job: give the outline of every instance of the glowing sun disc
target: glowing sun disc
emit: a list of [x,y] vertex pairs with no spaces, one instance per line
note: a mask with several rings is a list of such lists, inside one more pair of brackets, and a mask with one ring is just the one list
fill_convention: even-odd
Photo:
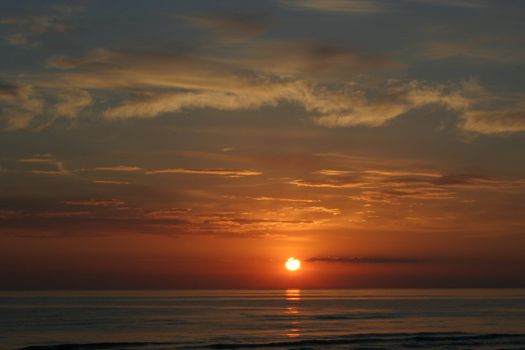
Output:
[[301,267],[301,263],[300,260],[296,259],[297,258],[290,257],[285,263],[286,270],[287,269],[291,271],[295,271],[297,270]]

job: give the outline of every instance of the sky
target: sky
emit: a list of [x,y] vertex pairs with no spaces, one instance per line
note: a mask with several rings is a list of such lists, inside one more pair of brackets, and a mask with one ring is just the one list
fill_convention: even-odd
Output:
[[[525,287],[525,84],[525,2],[517,0],[372,0],[178,1],[94,0],[66,1],[1,1],[0,12],[0,289],[310,288]],[[300,258],[303,268],[295,273],[284,270],[284,263],[289,256]]]

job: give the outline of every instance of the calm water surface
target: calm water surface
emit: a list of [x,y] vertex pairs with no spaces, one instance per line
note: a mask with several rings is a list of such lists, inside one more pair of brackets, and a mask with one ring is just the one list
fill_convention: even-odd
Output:
[[16,349],[31,346],[46,349],[58,348],[51,346],[62,344],[59,349],[127,349],[233,348],[276,348],[303,349],[332,348],[359,349],[426,348],[447,349],[464,348],[525,349],[525,290],[290,290],[147,291],[53,292],[0,292],[0,349]]

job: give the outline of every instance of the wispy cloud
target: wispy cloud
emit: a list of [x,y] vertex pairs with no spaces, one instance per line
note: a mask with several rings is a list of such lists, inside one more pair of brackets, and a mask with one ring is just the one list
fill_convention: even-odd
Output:
[[[45,83],[47,87],[60,86],[81,89],[105,89],[162,88],[162,92],[139,95],[124,101],[119,105],[109,108],[104,114],[107,119],[150,118],[165,113],[197,108],[211,108],[221,110],[257,109],[266,106],[276,106],[282,103],[291,103],[301,105],[306,111],[319,115],[315,119],[319,124],[327,126],[380,125],[412,109],[429,104],[438,103],[454,109],[462,107],[465,103],[460,94],[444,87],[414,82],[384,87],[384,93],[376,98],[371,98],[356,86],[354,91],[346,85],[340,89],[328,89],[324,86],[299,79],[283,78],[270,72],[263,75],[241,74],[224,62],[209,58],[166,55],[152,55],[106,51],[106,64],[92,64],[90,60],[77,59],[68,61],[63,67],[71,67],[75,64],[86,67],[88,71],[58,74],[57,79]],[[343,57],[345,61],[358,62],[368,65],[375,60],[322,47],[313,53],[314,61],[324,61],[328,58]],[[260,65],[251,63],[247,68],[257,71]],[[298,62],[298,59],[285,59],[284,62]],[[117,70],[110,62],[118,62]],[[320,64],[321,68],[331,64]]]
[[365,14],[386,12],[389,8],[389,6],[387,2],[379,0],[298,0],[281,0],[280,3],[284,6],[300,9],[306,9],[311,10],[332,12]]
[[65,201],[64,203],[68,205],[77,206],[82,206],[103,207],[116,207],[124,205],[125,203],[124,201],[116,199],[90,199],[88,200],[77,200]]
[[35,217],[50,218],[67,218],[84,217],[89,215],[91,213],[88,211],[44,211],[36,214]]
[[125,172],[134,172],[142,170],[142,168],[136,166],[120,165],[113,165],[115,166],[110,166],[98,167],[94,168],[94,170],[101,171],[106,171]]
[[160,218],[164,219],[168,218],[177,219],[191,212],[191,208],[173,208],[169,209],[152,211],[145,214],[149,217],[156,218]]
[[483,8],[489,5],[487,0],[411,0],[411,1],[420,3],[428,5],[439,6],[455,7],[466,8]]
[[462,124],[463,129],[474,132],[484,134],[501,134],[519,132],[525,132],[525,104],[511,106],[501,109],[469,111],[465,114]]
[[250,12],[235,11],[231,12],[217,13],[192,16],[178,16],[176,17],[185,21],[196,28],[208,30],[212,34],[219,35],[228,40],[242,40],[255,37],[264,33],[270,29],[270,22],[268,21],[269,13],[259,12]]
[[254,197],[251,199],[258,201],[270,201],[287,202],[306,203],[312,203],[319,202],[319,200],[307,199],[300,199],[288,198],[272,197],[263,196],[259,197]]
[[[375,72],[377,75],[386,72],[391,73],[403,69],[404,65],[386,53],[369,53],[365,50],[361,50],[331,42],[315,40],[299,40],[293,41],[279,40],[249,45],[241,50],[236,56],[228,58],[228,62],[247,69],[253,70],[280,77],[285,76],[294,76],[301,80],[341,82],[347,79],[355,79],[356,72],[363,73]],[[279,52],[279,60],[274,60],[275,52]]]
[[11,84],[7,84],[0,82],[0,116],[5,122],[7,129],[14,130],[28,128],[37,117],[40,117],[39,124],[35,125],[35,129],[41,129],[49,125],[55,120],[60,117],[72,118],[77,117],[79,112],[93,102],[92,98],[89,92],[84,90],[73,88],[61,88],[42,91],[30,84],[17,85]]
[[[102,114],[106,119],[153,118],[160,115],[194,109],[211,109],[225,111],[253,110],[290,104],[301,107],[317,125],[327,127],[382,126],[412,111],[428,106],[437,106],[457,115],[460,128],[470,132],[489,134],[523,132],[525,127],[521,117],[523,95],[508,98],[508,106],[502,110],[499,101],[505,97],[481,87],[479,83],[468,81],[438,83],[413,79],[395,80],[381,74],[374,79],[364,79],[361,73],[403,69],[390,55],[372,54],[338,45],[316,41],[291,41],[273,39],[258,42],[233,49],[227,54],[192,53],[176,54],[112,50],[100,48],[79,56],[55,56],[47,62],[52,72],[24,78],[24,85],[16,88],[6,85],[0,98],[3,105],[0,112],[4,116],[8,129],[24,128],[36,123],[35,116],[45,114],[40,127],[47,125],[58,117],[72,117],[88,106],[105,106]],[[389,5],[383,1],[346,1],[338,0],[322,1],[308,0],[296,6],[325,6],[365,12],[382,11]],[[197,16],[191,20],[206,26],[231,26],[239,30],[242,20],[220,20]],[[431,3],[453,6],[446,1]],[[92,96],[104,96],[102,103]],[[463,1],[461,7],[475,2]],[[278,61],[273,55],[279,51]],[[53,99],[59,102],[52,104]]]
[[457,198],[457,194],[453,191],[439,188],[421,188],[409,189],[405,188],[399,189],[383,189],[375,191],[364,191],[357,195],[349,196],[349,199],[371,203],[397,203],[401,200],[406,199],[429,200],[449,200]]
[[323,180],[319,179],[297,179],[291,180],[286,183],[294,185],[301,187],[326,188],[356,188],[361,187],[367,184],[367,183],[358,178],[350,179],[349,177],[344,179],[334,179],[336,180],[326,179]]
[[322,175],[331,176],[339,176],[351,174],[351,172],[349,171],[341,170],[327,169],[323,169],[315,172]]
[[84,108],[92,103],[91,95],[87,91],[75,89],[70,89],[58,92],[55,96],[59,99],[59,102],[54,106],[54,110],[57,115],[71,118],[77,116],[78,112]]
[[40,37],[44,34],[53,32],[57,33],[66,32],[71,26],[71,18],[82,9],[78,7],[66,6],[54,6],[48,14],[35,16],[23,16],[0,19],[0,24],[9,28],[5,37],[6,41],[10,44],[23,47],[30,48],[37,47],[41,45]]
[[31,164],[35,165],[39,165],[39,167],[35,169],[35,168],[28,170],[34,174],[60,175],[69,175],[70,173],[65,167],[63,162],[56,159],[51,155],[45,154],[43,155],[37,155],[30,158],[23,158],[18,160],[19,163]]
[[466,37],[454,37],[452,34],[454,30],[462,30],[462,26],[457,28],[448,28],[439,30],[440,34],[437,37],[416,45],[410,52],[413,57],[420,61],[436,63],[447,60],[453,60],[467,62],[470,64],[482,64],[515,65],[519,65],[525,60],[525,49],[520,45],[513,45],[519,39],[511,37],[505,38],[492,34],[472,34]]
[[377,14],[394,11],[400,11],[407,8],[415,3],[424,5],[473,9],[476,8],[482,8],[487,6],[487,1],[483,0],[407,0],[394,2],[385,0],[281,0],[280,4],[286,7],[307,10],[346,14]]
[[[135,118],[150,118],[165,113],[195,108],[211,108],[221,110],[257,109],[266,106],[276,106],[282,103],[293,103],[303,106],[305,110],[314,114],[313,119],[319,125],[330,127],[347,127],[359,125],[374,126],[382,125],[412,110],[428,105],[436,104],[461,113],[470,106],[471,101],[463,95],[460,88],[415,82],[389,85],[383,88],[382,94],[373,98],[364,94],[359,86],[353,92],[350,86],[343,90],[331,90],[302,81],[285,81],[259,80],[252,81],[248,80],[243,81],[239,87],[210,87],[204,91],[165,93],[128,101],[105,112],[105,116],[110,119]],[[221,90],[209,91],[217,88]]]
[[352,199],[373,202],[390,202],[394,199],[405,198],[430,199],[451,199],[456,197],[454,190],[489,190],[502,191],[510,189],[525,188],[525,179],[501,179],[475,174],[444,174],[436,172],[425,171],[375,170],[364,170],[347,171],[341,170],[323,170],[314,172],[315,175],[310,178],[286,180],[285,183],[301,187],[336,189],[363,189],[363,194],[351,196]]
[[5,122],[7,129],[13,130],[27,128],[35,116],[43,112],[44,105],[44,100],[35,93],[33,87],[30,85],[18,85],[0,82],[0,116]]
[[397,257],[383,257],[379,256],[369,257],[363,257],[341,256],[318,256],[307,259],[308,262],[333,263],[342,264],[412,264],[432,262],[428,259],[409,258]]
[[442,174],[435,172],[426,172],[410,171],[388,170],[377,170],[373,169],[375,170],[366,170],[365,172],[369,174],[387,177],[413,176],[417,176],[434,178],[438,178],[442,176]]
[[94,180],[91,182],[95,184],[112,185],[127,185],[131,183],[127,181],[113,180]]
[[187,169],[178,168],[174,169],[164,169],[154,170],[146,172],[148,174],[186,174],[209,175],[215,175],[232,177],[255,176],[262,175],[262,173],[257,171],[250,170],[234,169]]

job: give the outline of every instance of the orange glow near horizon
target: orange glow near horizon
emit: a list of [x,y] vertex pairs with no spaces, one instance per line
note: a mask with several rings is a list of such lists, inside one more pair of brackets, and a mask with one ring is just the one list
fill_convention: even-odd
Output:
[[285,264],[286,269],[287,269],[290,271],[295,271],[300,269],[301,265],[301,264],[300,260],[296,259],[297,258],[289,257]]

